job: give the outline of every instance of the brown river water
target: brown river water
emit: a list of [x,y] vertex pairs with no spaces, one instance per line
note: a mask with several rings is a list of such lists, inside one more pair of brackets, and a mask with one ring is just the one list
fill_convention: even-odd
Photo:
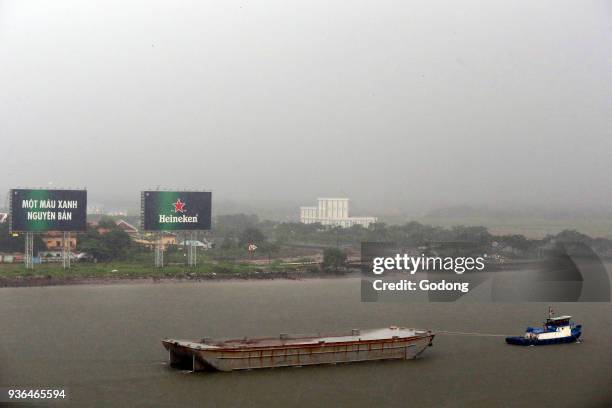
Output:
[[400,325],[440,330],[500,334],[522,334],[526,325],[537,325],[543,320],[548,305],[540,303],[511,304],[447,303],[361,303],[359,278],[298,280],[102,285],[0,289],[0,387],[66,388],[70,397],[56,406],[203,407],[283,407],[291,406],[338,407],[408,407],[612,407],[612,305],[608,303],[568,303],[553,305],[560,313],[573,315],[583,326],[583,343],[542,347],[506,346],[503,337],[440,335],[418,360],[375,362],[223,373],[192,373],[167,367],[167,355],[160,342],[163,337],[187,338],[274,335],[283,332],[315,332]]

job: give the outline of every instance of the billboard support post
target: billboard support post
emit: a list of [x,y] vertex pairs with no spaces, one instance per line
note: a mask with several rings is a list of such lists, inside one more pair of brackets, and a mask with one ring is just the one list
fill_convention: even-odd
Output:
[[25,253],[24,260],[26,269],[33,269],[33,233],[31,232],[26,232],[25,235]]
[[[190,249],[188,245],[188,235],[186,231],[182,231],[182,250],[184,251],[184,256],[186,256],[186,258],[185,265],[189,266],[190,264]],[[181,234],[179,231],[178,235],[180,235]]]
[[188,246],[187,257],[188,255],[188,266],[192,267],[196,267],[197,263],[197,248],[195,244],[196,233],[195,232],[191,232],[189,241]]
[[162,268],[163,268],[163,253],[164,251],[162,239],[163,235],[163,232],[159,232],[156,234],[155,241],[155,267]]
[[197,237],[197,232],[193,232],[194,237],[193,238],[193,249],[192,262],[194,267],[198,266],[197,265],[197,248],[199,248],[195,245],[195,241]]
[[63,268],[66,269],[70,269],[71,265],[71,255],[70,236],[70,232],[65,231],[63,234],[62,247],[62,256]]

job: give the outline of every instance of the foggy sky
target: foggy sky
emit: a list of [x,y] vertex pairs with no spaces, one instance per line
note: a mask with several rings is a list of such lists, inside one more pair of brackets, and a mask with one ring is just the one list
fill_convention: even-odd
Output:
[[548,205],[560,207],[612,207],[612,7],[609,1],[348,1],[227,0],[209,1],[0,1],[0,124],[1,154],[0,192],[16,186],[88,187],[91,201],[138,199],[140,189],[162,187],[211,189],[216,199],[313,204],[317,196],[347,196],[374,216],[387,211],[422,209],[461,204],[493,206]]

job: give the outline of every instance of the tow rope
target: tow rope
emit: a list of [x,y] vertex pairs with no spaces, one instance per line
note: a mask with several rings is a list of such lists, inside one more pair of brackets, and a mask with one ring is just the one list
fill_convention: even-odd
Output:
[[490,337],[506,337],[511,336],[513,335],[501,334],[484,333],[474,332],[461,332],[455,331],[433,330],[435,334],[448,335],[460,335],[469,336]]

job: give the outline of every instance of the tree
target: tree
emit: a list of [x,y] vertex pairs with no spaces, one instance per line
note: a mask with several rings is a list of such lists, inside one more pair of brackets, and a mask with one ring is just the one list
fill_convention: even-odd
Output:
[[249,227],[242,231],[240,238],[240,245],[247,245],[251,243],[259,245],[265,242],[266,238],[262,231],[255,227]]
[[368,238],[369,241],[377,241],[375,242],[389,241],[390,239],[389,232],[386,224],[381,222],[377,222],[379,223],[374,223],[370,224]]
[[234,247],[234,243],[233,239],[229,238],[224,238],[220,246],[220,249],[223,250],[228,250]]
[[322,266],[325,271],[329,271],[336,272],[341,268],[343,268],[346,264],[346,260],[347,256],[344,252],[336,248],[325,248],[323,254],[323,262]]
[[486,227],[476,226],[456,226],[451,229],[454,235],[454,240],[460,241],[475,242],[483,244],[489,244],[492,238]]
[[112,229],[116,229],[117,225],[115,221],[111,217],[107,216],[103,216],[99,221],[97,225],[101,228]]
[[554,237],[557,242],[568,243],[582,243],[590,245],[593,239],[590,237],[575,230],[564,230],[559,233]]
[[106,234],[102,235],[102,243],[108,248],[113,260],[114,259],[121,259],[126,257],[131,247],[132,243],[130,236],[124,231],[120,229],[115,229],[110,231]]
[[517,234],[512,235],[508,235],[496,237],[496,240],[506,245],[521,251],[528,251],[532,249],[535,249],[536,245],[535,241],[528,240],[525,236]]
[[103,261],[108,261],[125,258],[132,247],[132,242],[130,236],[124,231],[118,228],[114,228],[104,234],[100,234],[94,227],[89,227],[87,231],[79,241],[78,246],[80,250],[88,253],[98,260]]

